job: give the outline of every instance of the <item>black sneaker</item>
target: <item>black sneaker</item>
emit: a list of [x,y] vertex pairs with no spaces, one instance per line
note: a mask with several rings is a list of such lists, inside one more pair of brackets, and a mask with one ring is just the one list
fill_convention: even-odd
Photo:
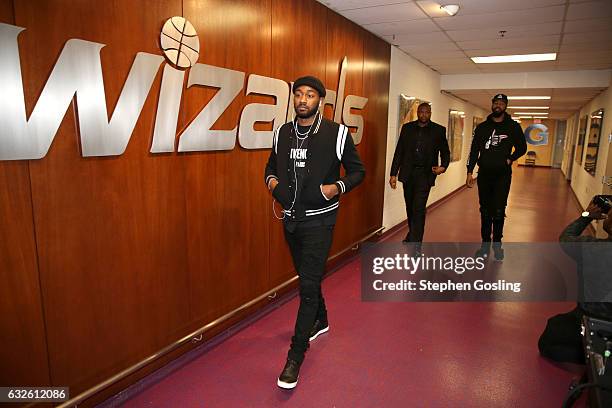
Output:
[[502,245],[495,245],[493,246],[494,256],[496,261],[502,261],[504,258],[504,249],[500,246]]
[[283,370],[277,380],[277,384],[280,388],[287,389],[292,389],[296,387],[298,380],[299,374],[299,370],[301,365],[302,364],[288,358]]
[[309,335],[309,341],[313,341],[314,340],[320,335],[329,331],[329,326],[327,322],[326,321],[322,321],[317,319],[315,322]]
[[476,258],[481,257],[485,259],[487,259],[489,255],[490,249],[490,242],[483,242],[480,248],[476,251],[475,256]]

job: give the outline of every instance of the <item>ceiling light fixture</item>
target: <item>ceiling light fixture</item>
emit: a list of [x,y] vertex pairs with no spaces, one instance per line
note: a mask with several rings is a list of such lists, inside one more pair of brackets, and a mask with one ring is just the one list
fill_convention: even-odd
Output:
[[551,96],[508,96],[508,99],[511,100],[550,100],[551,98]]
[[534,119],[548,119],[548,116],[533,116]]
[[449,16],[453,16],[457,14],[460,8],[460,6],[455,4],[450,4],[448,5],[441,5],[440,8],[441,9],[445,11]]
[[508,109],[523,109],[527,110],[532,109],[549,109],[549,107],[547,106],[508,106]]
[[471,57],[472,61],[478,64],[505,63],[528,62],[548,61],[552,61],[556,60],[557,53],[547,53],[543,54],[533,54],[511,55],[492,56],[476,57]]
[[548,115],[548,113],[544,112],[514,112],[514,114],[519,115]]

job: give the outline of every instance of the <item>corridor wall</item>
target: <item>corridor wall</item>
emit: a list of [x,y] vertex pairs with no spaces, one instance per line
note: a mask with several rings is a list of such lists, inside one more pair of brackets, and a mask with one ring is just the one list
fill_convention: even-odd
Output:
[[[601,178],[604,176],[612,177],[612,166],[609,165],[609,153],[611,144],[608,141],[608,137],[612,132],[612,92],[609,87],[603,92],[581,108],[576,120],[586,115],[590,116],[592,112],[602,108],[604,109],[604,115],[601,132],[595,175],[592,175],[585,170],[583,165],[579,165],[574,161],[571,178],[571,186],[583,208],[586,208],[594,195],[605,193],[610,194],[609,190],[605,188]],[[597,228],[597,235],[604,238],[606,235],[603,231],[600,222]],[[586,149],[583,149],[583,155],[582,162],[584,162],[584,155],[586,155]],[[590,118],[587,124],[587,135],[590,125]],[[575,129],[575,136],[577,135],[578,129]]]
[[[575,192],[581,204],[586,206],[594,194],[602,193],[602,177],[611,169],[607,169],[608,153],[609,149],[608,136],[612,131],[612,114],[607,114],[612,112],[612,93],[610,87],[580,109],[577,119],[586,115],[590,116],[592,112],[600,108],[604,108],[604,115],[602,128],[595,177],[584,170],[584,165],[578,166],[575,162],[575,167],[572,173],[572,180],[571,185]],[[587,123],[587,134],[588,134],[590,123],[590,118]],[[583,162],[586,149],[582,149],[583,156],[581,161]]]
[[[161,154],[150,154],[164,63],[160,65],[124,154],[105,157],[82,157],[78,121],[79,109],[74,100],[67,110],[48,153],[39,160],[0,161],[0,302],[0,385],[68,386],[74,396],[295,276],[279,222],[272,215],[272,200],[262,180],[269,149],[247,149],[237,142],[232,150],[180,153],[175,151]],[[366,182],[342,200],[332,255],[339,254],[379,228],[382,222],[385,156],[390,62],[390,45],[313,0],[136,0],[111,2],[55,0],[40,1],[0,0],[0,22],[24,28],[18,38],[26,111],[30,115],[67,40],[78,39],[102,44],[100,55],[108,113],[111,117],[137,52],[161,56],[160,31],[167,18],[182,15],[193,24],[200,41],[199,62],[246,73],[243,88],[211,128],[221,130],[235,129],[246,105],[253,103],[275,104],[275,97],[245,92],[251,74],[291,81],[305,74],[320,76],[329,90],[338,90],[341,58],[348,57],[344,94],[369,98],[364,110],[350,110],[364,119],[364,133],[358,148],[367,170]],[[183,85],[176,135],[184,130],[217,93],[216,87]],[[273,123],[256,123],[255,130],[271,130]],[[206,338],[224,328],[216,327]]]

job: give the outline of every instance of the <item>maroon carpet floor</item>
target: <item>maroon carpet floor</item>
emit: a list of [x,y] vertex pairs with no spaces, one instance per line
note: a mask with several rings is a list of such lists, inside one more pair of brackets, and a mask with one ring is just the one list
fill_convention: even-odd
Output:
[[[290,392],[276,387],[276,379],[284,364],[299,300],[293,299],[195,359],[181,366],[121,405],[127,407],[554,407],[560,407],[571,380],[580,375],[552,364],[538,355],[537,340],[550,316],[572,309],[571,303],[363,303],[360,298],[360,262],[355,259],[327,278],[323,284],[330,320],[330,332],[321,336],[313,342],[302,367],[298,387]],[[581,211],[559,170],[517,168],[515,172],[508,211],[506,240],[515,242],[556,241],[558,234]],[[425,241],[478,241],[479,221],[476,190],[461,192],[428,213]],[[407,231],[401,230],[388,239],[400,240]]]

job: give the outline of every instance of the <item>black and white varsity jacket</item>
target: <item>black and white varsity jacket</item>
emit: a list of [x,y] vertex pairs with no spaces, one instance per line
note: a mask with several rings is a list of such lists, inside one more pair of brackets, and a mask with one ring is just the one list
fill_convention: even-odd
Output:
[[[285,123],[274,132],[273,145],[265,170],[265,182],[267,186],[271,178],[275,178],[279,181],[272,194],[274,198],[279,202],[287,220],[309,220],[336,214],[339,206],[339,196],[350,191],[363,181],[365,174],[365,168],[361,161],[348,128],[324,118],[319,114],[313,125],[314,129],[309,136],[307,157],[303,180],[298,181],[299,200],[294,200],[294,194],[290,193],[289,185],[296,182],[295,172],[289,158],[290,149],[296,145],[296,136],[293,122]],[[321,185],[336,183],[340,193],[329,200],[322,194]],[[340,177],[340,163],[345,168],[345,177]]]

